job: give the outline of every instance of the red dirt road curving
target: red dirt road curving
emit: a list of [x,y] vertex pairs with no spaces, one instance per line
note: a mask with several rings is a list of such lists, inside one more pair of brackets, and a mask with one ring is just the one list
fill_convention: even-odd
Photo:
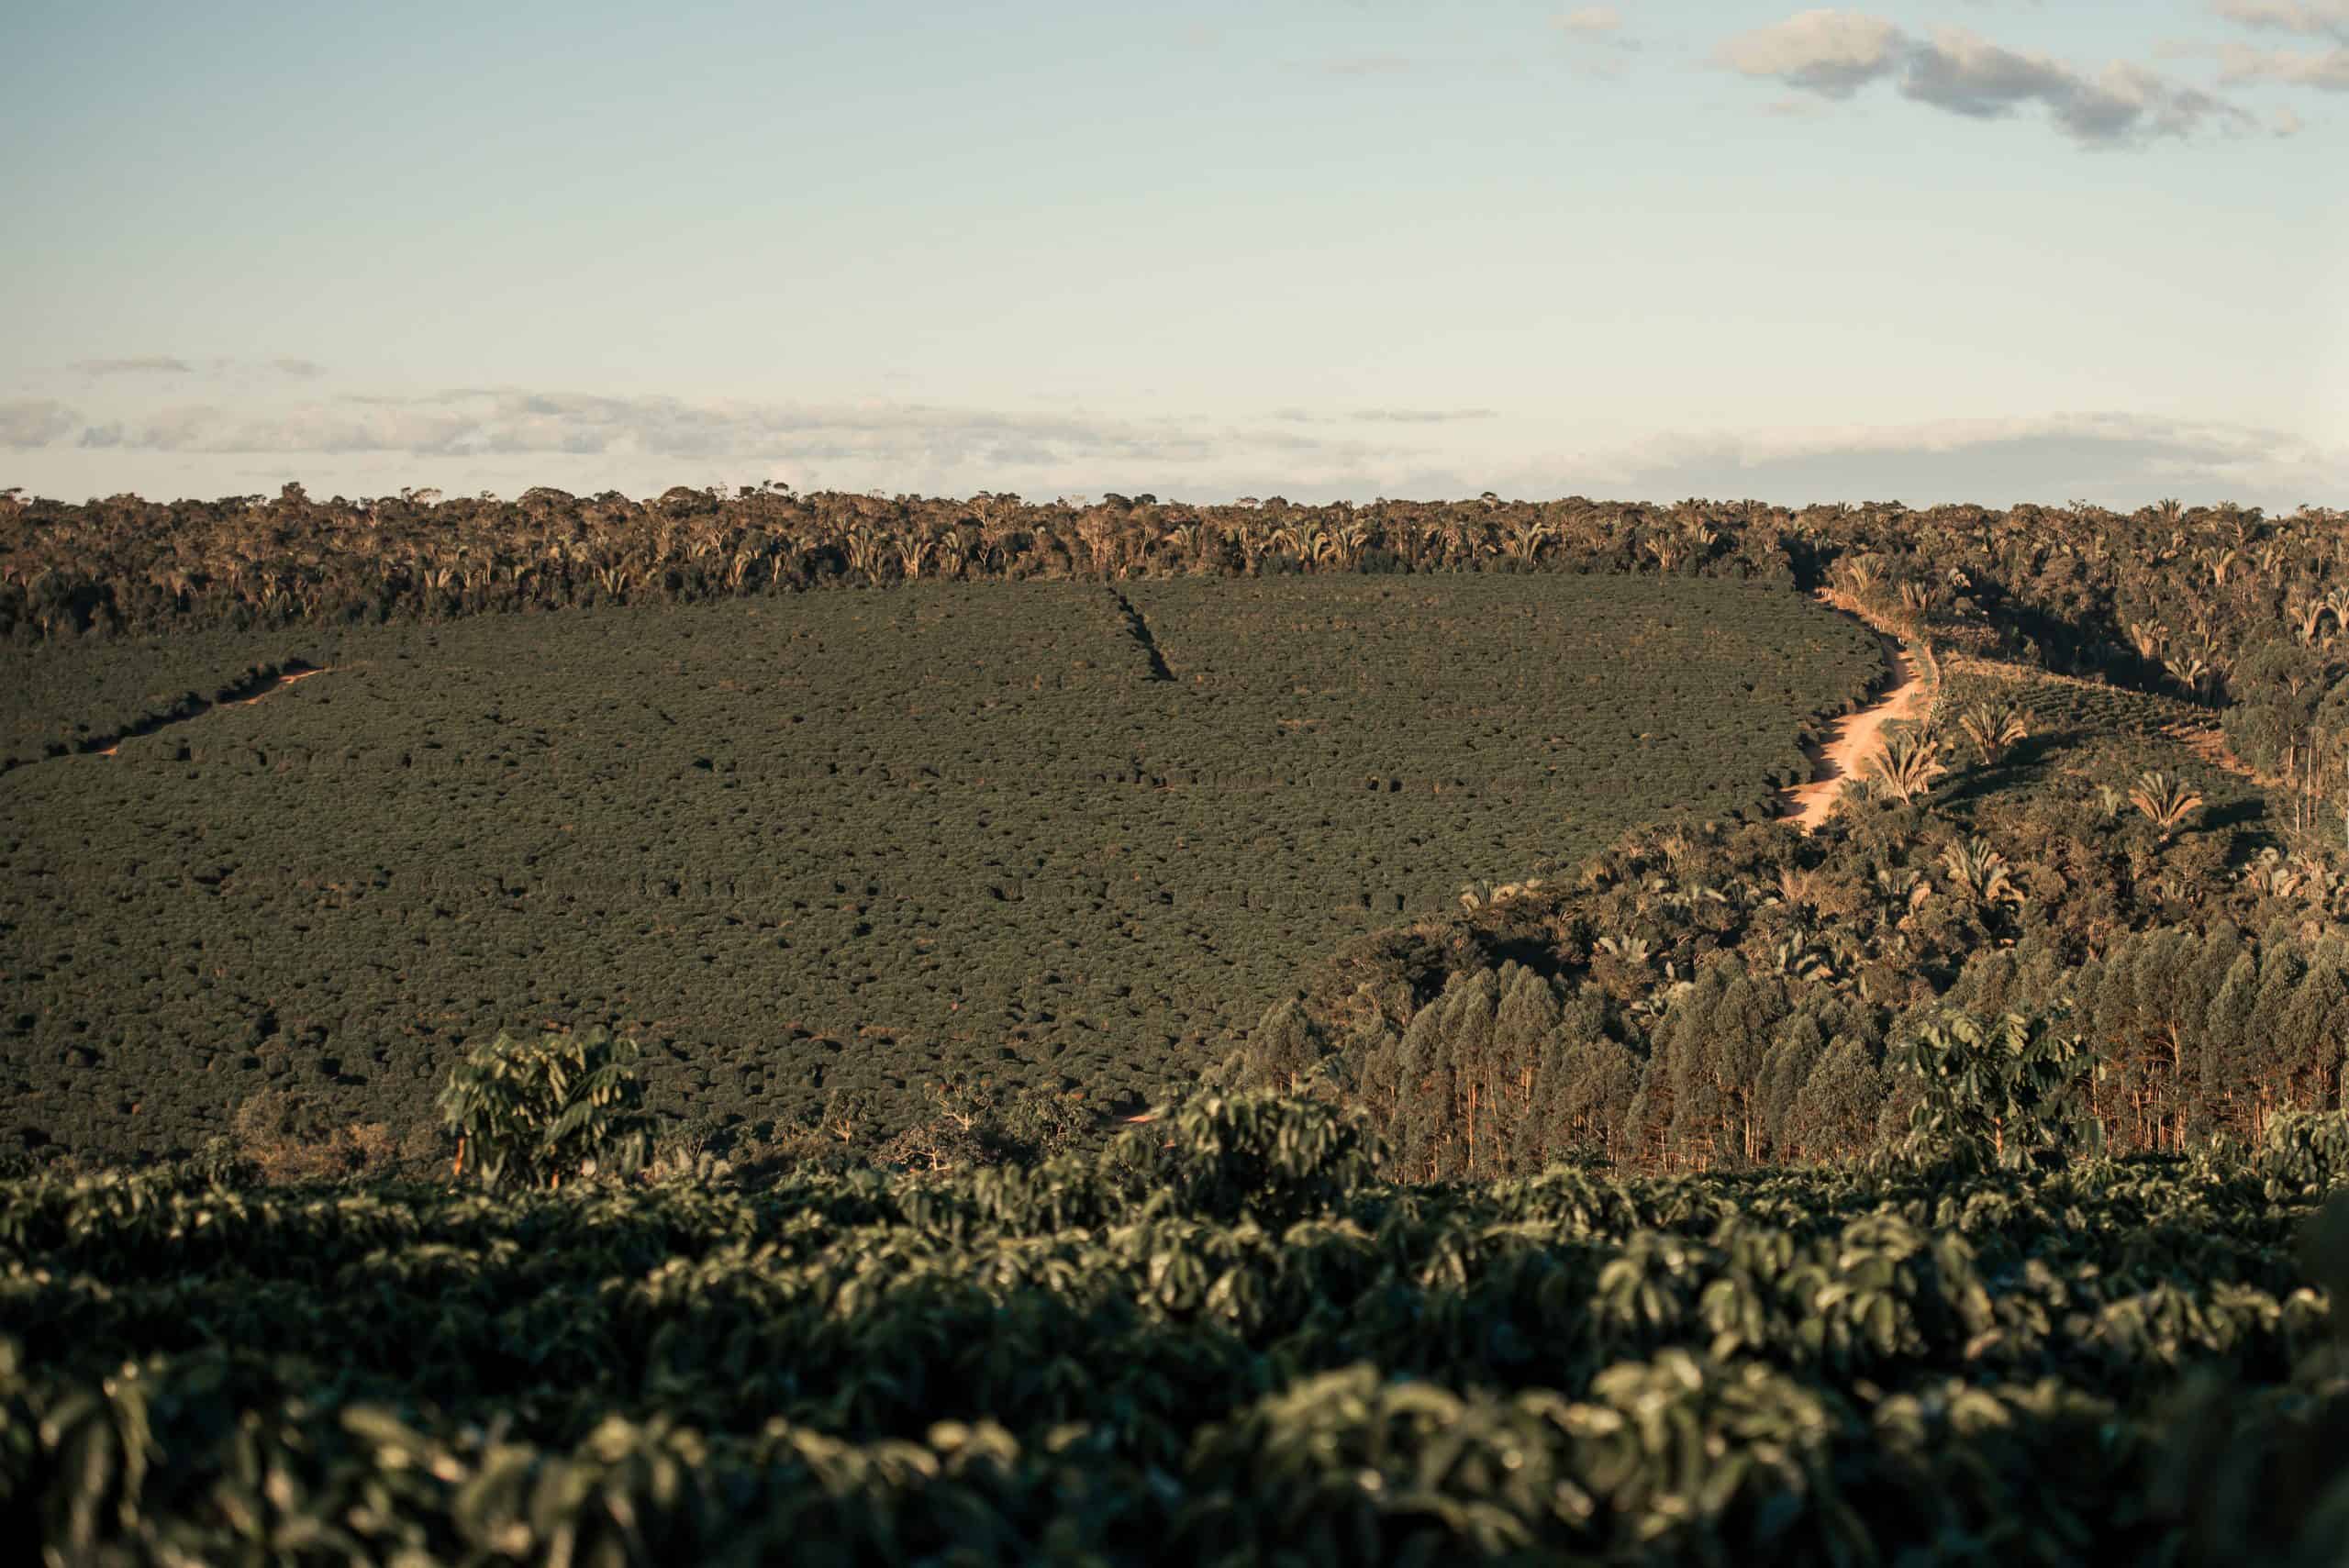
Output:
[[332,666],[310,667],[282,673],[254,694],[233,700],[243,706],[251,706],[286,687],[317,675],[331,673]]
[[1896,676],[1896,686],[1881,700],[1836,722],[1823,746],[1803,748],[1814,764],[1812,782],[1781,792],[1783,819],[1808,831],[1826,818],[1847,781],[1878,744],[1879,733],[1886,725],[1917,717],[1923,709],[1928,684],[1903,646],[1887,637],[1887,654]]

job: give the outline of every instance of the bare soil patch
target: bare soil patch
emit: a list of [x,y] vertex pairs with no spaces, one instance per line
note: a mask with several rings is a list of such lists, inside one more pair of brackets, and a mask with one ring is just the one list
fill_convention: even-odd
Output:
[[2217,727],[2177,724],[2165,727],[2165,733],[2183,743],[2200,760],[2223,771],[2250,781],[2265,789],[2279,789],[2287,787],[2286,780],[2261,773],[2234,754],[2227,743],[2223,734]]

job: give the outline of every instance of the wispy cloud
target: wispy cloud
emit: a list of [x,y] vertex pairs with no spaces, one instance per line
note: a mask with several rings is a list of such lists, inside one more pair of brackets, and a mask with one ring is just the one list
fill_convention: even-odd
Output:
[[78,362],[72,368],[86,375],[102,376],[152,374],[168,374],[182,375],[195,373],[195,366],[175,356],[151,355],[137,357],[85,360]]
[[1605,78],[1616,77],[1627,58],[1639,52],[1642,44],[1626,32],[1622,13],[1612,5],[1592,5],[1571,9],[1555,18],[1555,26],[1564,37],[1569,56],[1582,72]]
[[60,402],[43,399],[0,400],[0,446],[21,450],[45,447],[72,433],[81,421],[78,414]]
[[1365,55],[1330,59],[1320,62],[1320,69],[1330,74],[1350,77],[1381,76],[1408,73],[1416,69],[1415,61],[1408,58],[1397,55]]
[[1043,495],[1144,489],[1197,501],[1281,493],[1295,499],[1575,495],[1658,500],[1694,495],[1803,504],[1816,500],[2096,502],[2128,507],[2167,495],[2286,508],[2349,495],[2349,448],[2273,428],[2099,413],[1913,425],[1666,432],[1520,458],[1557,439],[1555,424],[1485,409],[1296,409],[1235,421],[1174,417],[1131,418],[918,405],[740,406],[507,389],[318,400],[266,413],[195,404],[97,422],[56,401],[0,404],[0,444],[14,450],[6,480],[49,494],[225,495],[298,478],[317,494],[384,495],[405,484],[512,494],[534,484],[652,495],[673,484],[779,477],[798,484],[968,495],[983,489]]
[[1344,410],[1316,410],[1292,406],[1275,410],[1268,417],[1286,422],[1325,424],[1350,422],[1430,425],[1500,418],[1499,410],[1480,407],[1447,408],[1373,407]]
[[1486,408],[1436,409],[1398,408],[1367,408],[1355,410],[1343,417],[1360,421],[1378,423],[1432,424],[1489,419],[1498,417],[1497,410]]
[[2312,36],[2327,36],[2349,41],[2349,0],[2215,0],[2211,9],[2220,17],[2250,28]]
[[1779,23],[1745,32],[1724,42],[1717,52],[1720,62],[1746,76],[1776,78],[1788,85],[1831,98],[1848,98],[1863,86],[1896,72],[1909,44],[1902,31],[1888,21],[1854,12],[1816,9],[1799,13]]
[[2320,52],[2255,49],[2228,44],[2218,50],[2221,79],[2230,84],[2262,83],[2306,87],[2332,92],[2349,91],[2349,44]]
[[2022,500],[2055,503],[2076,498],[2130,507],[2168,495],[2288,508],[2303,503],[2333,504],[2349,485],[2349,449],[2270,428],[2101,412],[2025,418],[1953,420],[1903,427],[1656,437],[1590,461],[1598,476],[1641,496],[1754,496],[1798,505],[1807,500],[1899,499],[1917,506],[1960,499],[1996,505]]
[[[509,389],[458,389],[419,397],[351,395],[269,409],[192,403],[106,420],[87,420],[58,402],[12,404],[0,410],[0,440],[24,450],[64,442],[86,450],[217,456],[233,454],[341,458],[378,455],[463,460],[538,456],[856,465],[917,471],[1099,465],[1197,467],[1236,452],[1351,461],[1391,449],[1353,438],[1192,418],[1119,419],[1052,413],[957,408],[913,404],[789,406],[698,404],[665,397],[618,397]],[[1487,410],[1363,409],[1336,417],[1356,423],[1420,425],[1491,417]]]
[[295,356],[280,356],[264,361],[215,356],[199,361],[167,353],[128,357],[87,359],[72,363],[69,370],[88,377],[129,377],[150,376],[195,377],[210,380],[240,380],[274,375],[311,381],[326,374],[326,367],[316,361]]
[[2005,49],[1965,28],[1942,27],[1920,39],[1882,17],[1849,11],[1815,8],[1729,39],[1716,51],[1718,63],[1750,77],[1772,80],[1826,99],[1842,101],[1877,81],[1894,81],[1903,97],[1946,113],[1981,120],[2003,118],[2028,106],[2038,106],[2063,133],[2085,147],[2142,146],[2158,138],[2185,138],[2213,125],[2239,131],[2255,124],[2248,112],[2211,94],[2168,79],[2145,67],[2118,61],[2092,77],[2047,55]]

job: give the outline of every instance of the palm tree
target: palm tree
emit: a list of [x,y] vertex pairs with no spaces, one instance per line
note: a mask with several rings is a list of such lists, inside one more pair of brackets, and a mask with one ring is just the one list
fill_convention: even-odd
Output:
[[2189,653],[2164,660],[2164,668],[2177,684],[2200,695],[2214,683],[2216,673],[2205,659],[2198,654]]
[[1236,522],[1230,530],[1230,536],[1240,548],[1246,574],[1252,576],[1257,573],[1259,562],[1272,541],[1273,526],[1254,517]]
[[962,527],[956,526],[948,528],[938,540],[938,556],[941,572],[947,577],[960,577],[970,554],[970,539]]
[[1161,534],[1158,543],[1170,547],[1178,560],[1195,567],[1203,560],[1206,536],[1206,526],[1195,518],[1174,524]]
[[1975,905],[2020,905],[2024,897],[2012,880],[2010,870],[2002,854],[1976,837],[1949,845],[1939,860],[1950,879],[1953,889]]
[[1985,703],[1977,705],[1960,718],[1960,727],[1976,747],[1985,766],[1992,764],[2008,747],[2028,737],[2028,720],[2023,713],[2010,705],[1995,709]]
[[1874,562],[1867,557],[1846,557],[1837,562],[1831,576],[1840,574],[1843,581],[1843,592],[1855,602],[1865,602],[1872,592],[1877,580]]
[[1939,760],[1939,743],[1916,732],[1902,732],[1887,737],[1864,764],[1863,774],[1897,795],[1905,806],[1928,789],[1934,779],[1948,771]]
[[2157,770],[2141,774],[2130,794],[2130,802],[2158,828],[2161,840],[2165,843],[2193,812],[2205,804],[2202,797],[2183,782]]
[[1631,934],[1600,937],[1594,945],[1594,952],[1606,954],[1634,969],[1644,968],[1652,959],[1653,948],[1645,938]]
[[1553,532],[1549,524],[1536,520],[1518,519],[1506,524],[1504,529],[1508,552],[1520,562],[1530,565],[1537,559],[1542,546]]
[[1912,636],[1920,625],[1931,602],[1931,590],[1923,584],[1910,582],[1904,582],[1899,584],[1898,594],[1902,609],[1901,621]]
[[2349,628],[2349,590],[2335,586],[2328,592],[2323,600],[2324,606],[2333,617],[2336,631]]

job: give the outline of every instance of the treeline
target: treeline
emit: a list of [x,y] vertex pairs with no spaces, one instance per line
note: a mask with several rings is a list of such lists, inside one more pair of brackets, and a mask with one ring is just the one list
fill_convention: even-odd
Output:
[[662,603],[933,579],[1127,578],[1304,572],[1541,571],[1732,576],[1841,592],[1848,601],[1955,643],[2228,709],[2227,736],[2247,763],[2306,785],[2340,773],[2349,585],[2339,510],[2309,507],[2284,518],[2233,506],[2188,508],[2172,500],[2125,516],[2090,506],[1812,506],[1798,509],[1694,498],[1668,507],[1585,499],[1292,505],[1280,498],[1207,507],[1140,495],[1042,504],[985,492],[968,499],[792,492],[774,486],[673,490],[649,501],[533,488],[516,500],[441,498],[430,490],[373,499],[315,501],[293,484],[277,495],[158,504],[126,495],[80,505],[0,496],[0,638],[35,641],[113,631],[437,617],[616,603]]
[[[1800,836],[1771,824],[1644,828],[1573,873],[1464,900],[1462,911],[1354,940],[1320,966],[1297,999],[1276,1005],[1224,1066],[1226,1083],[1315,1092],[1363,1108],[1394,1142],[1410,1179],[1474,1180],[1528,1173],[1564,1159],[1655,1173],[1862,1161],[1905,1138],[1956,1029],[1993,1041],[1965,1050],[1977,1085],[2023,1082],[2015,1055],[2034,1053],[2051,1141],[2074,1151],[2171,1154],[2258,1142],[2281,1117],[2340,1107],[2349,1030],[2349,936],[2336,918],[2340,882],[2319,860],[2249,851],[2245,834],[2163,820],[2087,777],[1973,800],[1964,818],[1946,804],[1965,776],[1911,802],[1864,789],[1829,831]],[[2030,1051],[1999,1043],[2008,1016],[2029,1023]]]
[[[1297,1002],[1276,1005],[1244,1051],[1234,1077],[1243,1086],[1316,1090],[1364,1107],[1396,1143],[1401,1169],[1413,1179],[1476,1181],[1532,1174],[1558,1162],[1593,1162],[1654,1173],[1858,1162],[1904,1144],[1947,1059],[1998,1122],[2027,1089],[2043,1137],[2024,1148],[2167,1154],[2255,1144],[2293,1117],[2339,1108],[2349,1029],[2349,938],[2335,930],[2312,942],[2283,929],[2254,940],[2229,929],[2205,935],[2167,928],[2121,939],[2105,956],[2068,968],[2046,944],[1983,953],[1946,995],[1890,1018],[1856,998],[1725,958],[1709,964],[1651,1027],[1589,981],[1575,988],[1516,962],[1461,972],[1400,1030],[1377,1018],[1334,1043]],[[2035,1051],[2055,1076],[2044,1084],[2024,1083]]]

